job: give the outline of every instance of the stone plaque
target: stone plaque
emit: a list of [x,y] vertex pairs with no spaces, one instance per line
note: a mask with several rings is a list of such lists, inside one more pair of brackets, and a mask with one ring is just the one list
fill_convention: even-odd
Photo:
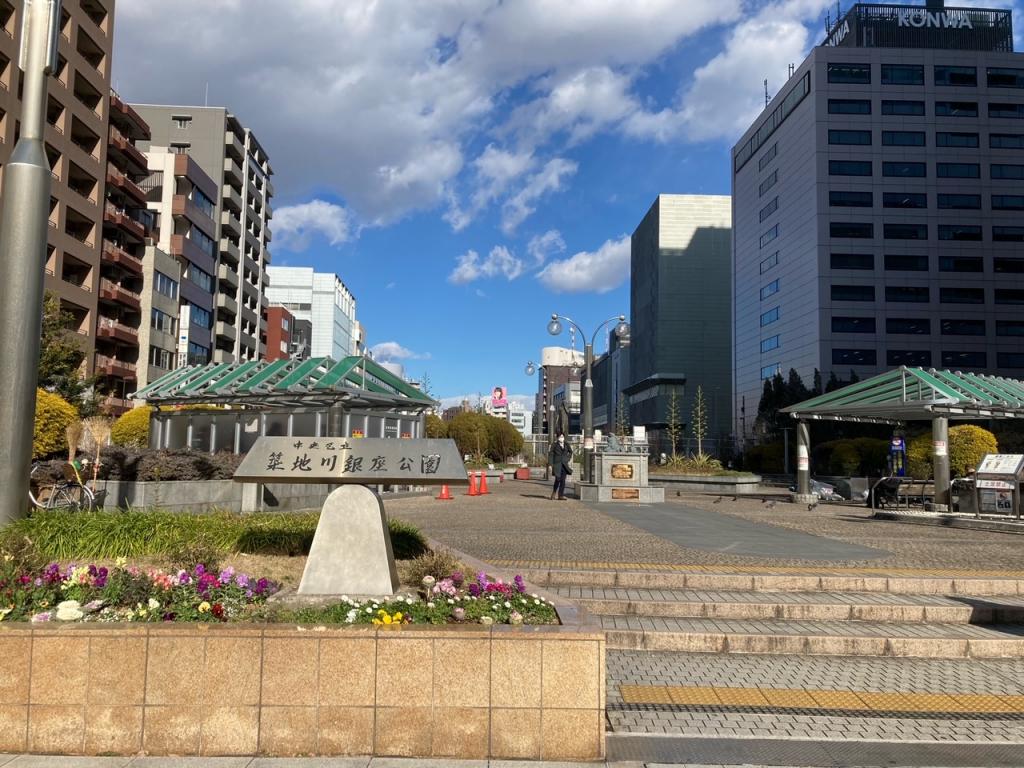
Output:
[[614,500],[639,500],[640,496],[640,488],[611,488],[611,498]]
[[392,484],[427,485],[467,482],[467,472],[453,439],[416,439],[277,437],[260,437],[235,472],[233,480],[243,482],[259,482],[357,484],[363,485]]
[[622,479],[631,480],[634,476],[634,466],[631,464],[619,464],[611,464],[611,477],[614,479]]

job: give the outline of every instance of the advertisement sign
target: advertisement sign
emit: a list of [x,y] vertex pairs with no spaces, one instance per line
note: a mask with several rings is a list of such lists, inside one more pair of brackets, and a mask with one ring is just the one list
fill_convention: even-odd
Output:
[[507,396],[507,388],[503,386],[495,386],[492,393],[491,404],[493,408],[507,407],[508,403]]
[[1013,510],[1012,501],[1012,491],[1004,491],[985,489],[980,492],[980,510],[982,513],[1005,514],[1011,514]]
[[1024,455],[1016,454],[989,454],[984,457],[978,469],[978,473],[983,474],[1016,475],[1021,469],[1021,465],[1024,464]]

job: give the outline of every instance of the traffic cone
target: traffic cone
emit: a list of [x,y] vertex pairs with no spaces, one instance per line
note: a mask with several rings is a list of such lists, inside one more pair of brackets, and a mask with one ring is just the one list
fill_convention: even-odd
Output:
[[476,477],[474,473],[470,472],[469,475],[469,489],[466,495],[471,496],[476,496],[480,495],[478,491],[476,481]]
[[450,491],[448,484],[443,484],[442,489],[440,495],[435,499],[440,500],[453,500],[453,497]]
[[486,472],[480,472],[480,480],[479,495],[485,495],[490,493],[487,486],[486,476]]

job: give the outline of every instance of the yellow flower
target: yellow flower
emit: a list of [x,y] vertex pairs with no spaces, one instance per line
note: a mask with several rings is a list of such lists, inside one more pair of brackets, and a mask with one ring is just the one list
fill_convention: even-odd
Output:
[[403,619],[403,614],[399,612],[396,612],[393,618],[395,623],[400,623]]
[[372,619],[372,624],[378,626],[382,624],[383,622],[379,619],[374,618],[376,619]]
[[123,569],[127,564],[127,558],[122,556],[123,557],[118,557],[115,561],[115,567]]
[[199,604],[198,609],[199,613],[205,613],[211,611],[211,607],[210,602],[204,601]]
[[389,625],[393,623],[392,617],[386,613],[385,613],[382,618],[382,623],[386,625]]

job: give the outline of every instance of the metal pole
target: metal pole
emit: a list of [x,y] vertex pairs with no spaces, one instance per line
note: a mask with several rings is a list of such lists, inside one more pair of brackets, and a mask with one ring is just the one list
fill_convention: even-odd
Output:
[[783,428],[784,446],[784,475],[788,478],[790,466],[789,459],[789,441],[788,434],[789,428]]
[[809,430],[806,421],[799,420],[796,427],[797,447],[797,495],[802,496],[807,496],[811,493],[810,486],[809,455]]
[[934,506],[940,511],[948,510],[950,501],[950,464],[948,450],[948,417],[938,416],[933,419],[933,456]]
[[591,459],[594,451],[593,430],[593,414],[592,410],[593,396],[592,366],[593,358],[593,344],[585,344],[584,352],[585,356],[585,373],[586,377],[581,393],[583,416],[583,481],[589,483],[593,482],[592,477]]
[[0,324],[4,329],[0,343],[0,357],[5,361],[0,370],[0,434],[0,524],[16,520],[27,512],[39,358],[51,180],[51,173],[43,142],[47,97],[47,77],[56,69],[60,0],[24,0],[20,63],[24,74],[20,138],[5,169],[0,218],[0,256],[8,266],[0,286]]

